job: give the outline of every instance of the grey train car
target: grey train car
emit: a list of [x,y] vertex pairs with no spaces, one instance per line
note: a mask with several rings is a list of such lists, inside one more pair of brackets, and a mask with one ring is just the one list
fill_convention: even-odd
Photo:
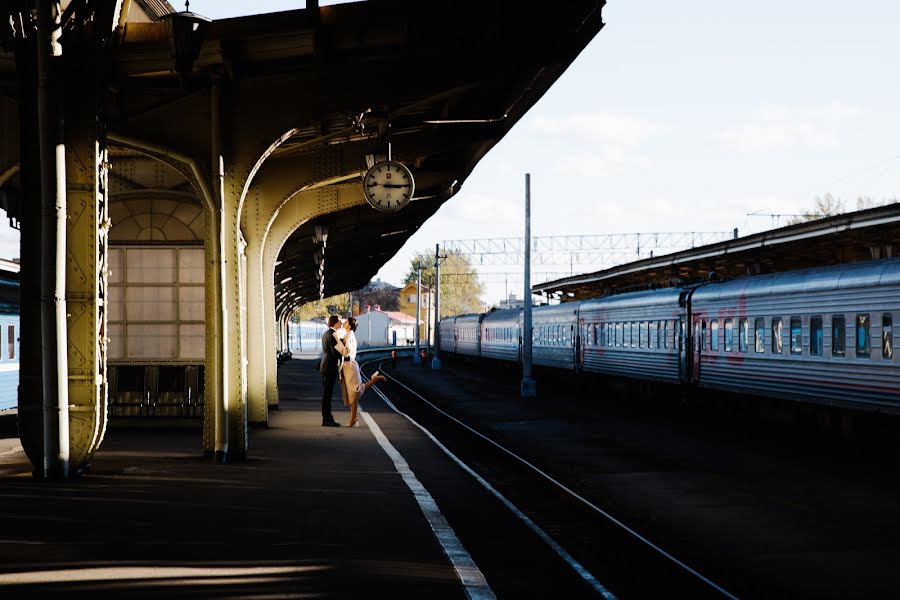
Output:
[[518,362],[520,358],[521,331],[522,325],[522,310],[518,309],[495,310],[484,316],[481,326],[482,332],[481,357],[512,362]]
[[[586,301],[533,309],[534,364],[543,366],[761,396],[872,411],[900,413],[900,367],[894,355],[895,336],[893,324],[900,315],[900,259],[895,258],[706,283],[688,287],[627,293]],[[481,322],[481,357],[511,361],[521,361],[522,310],[488,312]],[[469,316],[456,319],[457,353],[473,355],[474,342],[464,350],[459,345],[462,318],[470,335],[479,317]]]
[[463,315],[455,318],[454,328],[456,348],[456,353],[462,355],[479,357],[481,354],[481,322],[484,317],[481,313],[473,315]]
[[894,357],[894,320],[900,317],[900,260],[894,259],[753,277],[699,287],[690,297],[693,328],[692,359],[692,380],[704,387],[773,397],[876,410],[900,411],[900,369]]
[[575,370],[580,366],[575,359],[578,353],[578,337],[577,332],[579,302],[571,302],[552,306],[537,307],[533,309],[532,319],[533,331],[533,361],[534,365],[570,370]]
[[680,288],[665,289],[625,294],[583,302],[578,313],[581,344],[580,360],[584,371],[603,374],[676,383],[682,380],[680,328],[683,310],[679,305]]
[[446,317],[448,318],[441,319],[438,326],[439,328],[439,347],[441,352],[444,353],[454,354],[456,350],[455,325],[456,317]]

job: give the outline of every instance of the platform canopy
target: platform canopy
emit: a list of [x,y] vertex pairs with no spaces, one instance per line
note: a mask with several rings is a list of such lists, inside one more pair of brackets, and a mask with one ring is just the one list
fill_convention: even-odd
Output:
[[533,293],[558,296],[563,301],[587,299],[619,292],[686,284],[715,278],[722,279],[892,257],[900,246],[900,203],[810,221],[678,252],[628,263],[597,272],[569,277],[532,286]]

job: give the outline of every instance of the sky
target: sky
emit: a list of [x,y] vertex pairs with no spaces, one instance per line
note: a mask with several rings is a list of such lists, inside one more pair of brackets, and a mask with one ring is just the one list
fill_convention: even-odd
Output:
[[[785,223],[785,219],[747,214],[795,214],[812,207],[815,197],[830,193],[853,206],[860,195],[878,200],[900,196],[900,120],[897,109],[900,80],[895,74],[900,53],[900,3],[895,0],[862,0],[851,3],[828,0],[759,0],[753,3],[716,0],[609,0],[603,12],[606,26],[549,91],[476,168],[457,195],[445,204],[377,274],[383,280],[398,284],[408,269],[410,255],[445,240],[522,236],[524,225],[524,173],[532,173],[532,232],[535,236],[687,231],[730,231],[737,227],[741,236]],[[303,7],[304,2],[277,0],[236,1],[192,0],[190,10],[214,18]],[[10,256],[9,232],[2,232],[0,256]],[[488,295],[503,295],[494,285]]]

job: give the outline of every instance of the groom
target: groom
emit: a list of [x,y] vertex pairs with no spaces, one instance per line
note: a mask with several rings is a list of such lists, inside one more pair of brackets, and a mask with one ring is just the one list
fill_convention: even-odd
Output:
[[328,328],[322,337],[322,354],[319,371],[322,376],[323,392],[321,412],[323,421],[321,425],[329,427],[340,427],[339,423],[334,420],[331,409],[331,402],[337,376],[341,356],[337,349],[334,334],[340,325],[340,317],[331,314],[328,321]]

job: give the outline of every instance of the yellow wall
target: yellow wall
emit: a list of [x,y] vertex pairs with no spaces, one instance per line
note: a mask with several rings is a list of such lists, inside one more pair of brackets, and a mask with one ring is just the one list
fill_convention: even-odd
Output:
[[[399,301],[400,312],[415,317],[416,315],[416,305],[415,298],[417,289],[416,282],[407,284],[401,289]],[[420,316],[422,324],[420,327],[420,338],[424,340],[426,333],[426,320],[428,312],[428,303],[429,295],[431,295],[431,311],[432,337],[433,339],[434,313],[434,299],[433,295],[427,287],[423,285],[422,303]]]

